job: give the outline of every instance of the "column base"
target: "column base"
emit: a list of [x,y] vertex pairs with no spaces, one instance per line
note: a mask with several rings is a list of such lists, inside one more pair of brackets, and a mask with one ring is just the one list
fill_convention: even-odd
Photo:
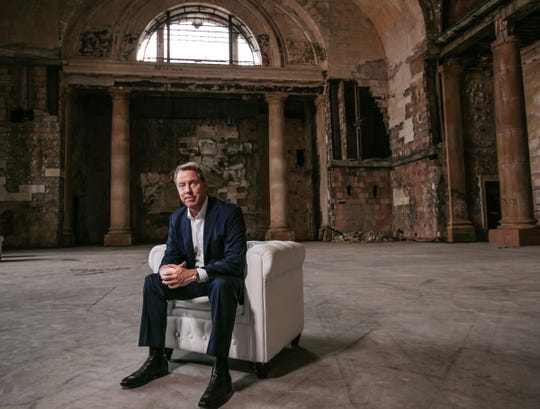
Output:
[[295,239],[295,232],[289,229],[273,229],[271,228],[266,231],[265,236],[265,240],[273,240],[290,241],[294,241]]
[[127,231],[111,231],[104,236],[104,246],[131,246],[133,243],[133,237],[131,232]]
[[535,227],[533,228],[522,229],[512,228],[501,228],[489,230],[489,244],[495,247],[516,247],[536,245],[540,245],[540,227]]
[[449,225],[447,230],[448,242],[472,242],[476,241],[476,233],[473,224],[464,224],[462,225]]
[[76,241],[75,238],[75,237],[72,231],[63,231],[62,234],[62,245],[67,247],[74,246]]

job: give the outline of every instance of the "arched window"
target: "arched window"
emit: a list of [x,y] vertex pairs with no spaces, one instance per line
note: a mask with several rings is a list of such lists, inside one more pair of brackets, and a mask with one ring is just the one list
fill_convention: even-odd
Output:
[[257,42],[248,28],[236,17],[222,10],[207,6],[199,5],[184,5],[169,10],[156,17],[147,28],[141,37],[136,60],[157,62],[246,65],[261,65],[261,58]]

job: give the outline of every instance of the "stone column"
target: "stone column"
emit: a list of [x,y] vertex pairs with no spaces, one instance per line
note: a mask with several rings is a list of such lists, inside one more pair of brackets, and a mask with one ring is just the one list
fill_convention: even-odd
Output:
[[525,245],[540,245],[540,229],[537,225],[534,216],[532,193],[524,96],[519,39],[510,32],[511,28],[506,21],[498,20],[496,24],[496,32],[497,38],[492,44],[494,77],[495,120],[502,219],[498,227],[489,231],[489,243],[498,247],[517,247]]
[[129,177],[130,163],[129,128],[129,94],[121,88],[115,88],[111,90],[112,100],[111,159],[110,226],[109,231],[104,238],[104,242],[105,246],[123,246],[132,244],[132,234],[130,226],[130,175]]
[[467,207],[466,186],[466,176],[464,159],[463,136],[460,84],[462,69],[461,65],[455,60],[449,60],[440,67],[442,79],[442,90],[444,118],[446,161],[448,180],[448,218],[447,233],[449,242],[470,242],[476,239],[474,227],[469,219]]
[[329,224],[329,206],[328,177],[328,144],[325,121],[325,104],[326,98],[322,95],[318,95],[314,101],[316,108],[316,122],[317,148],[319,163],[320,180],[319,183],[319,203],[321,215],[321,224],[319,227],[319,240],[324,239],[325,231]]
[[268,120],[269,124],[269,174],[270,196],[270,225],[265,236],[266,240],[294,240],[294,232],[288,227],[287,220],[287,165],[285,144],[284,123],[284,103],[288,95],[284,93],[266,94],[266,100],[268,104],[269,116]]
[[63,172],[64,186],[63,190],[64,196],[63,205],[63,219],[62,242],[63,246],[70,246],[75,244],[75,238],[73,232],[73,193],[71,175],[72,175],[71,164],[71,158],[72,154],[71,150],[72,140],[72,125],[74,120],[73,116],[74,102],[74,90],[68,86],[65,90],[64,102],[65,106],[64,113],[65,120],[64,135],[64,167]]

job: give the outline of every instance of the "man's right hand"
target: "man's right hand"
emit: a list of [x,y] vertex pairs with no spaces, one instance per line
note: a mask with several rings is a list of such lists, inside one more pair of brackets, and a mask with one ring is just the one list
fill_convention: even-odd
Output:
[[159,271],[160,276],[162,280],[163,284],[167,285],[171,289],[173,289],[181,287],[197,281],[197,274],[196,269],[185,269],[186,263],[185,261],[178,265],[170,264],[162,266]]

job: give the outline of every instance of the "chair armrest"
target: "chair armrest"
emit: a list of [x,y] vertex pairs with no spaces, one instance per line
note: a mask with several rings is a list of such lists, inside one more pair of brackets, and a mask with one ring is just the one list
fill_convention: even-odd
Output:
[[262,280],[268,280],[275,276],[283,275],[292,270],[301,270],[305,259],[305,249],[303,245],[299,243],[291,241],[283,241],[273,240],[275,241],[257,242],[248,242],[253,245],[248,246],[248,251],[246,256],[247,270],[246,281],[252,281],[250,275],[255,274],[262,278]]
[[255,361],[260,362],[267,362],[293,339],[302,332],[304,316],[303,303],[303,264],[305,257],[305,248],[301,243],[286,241],[267,241],[256,245],[248,249],[247,255],[246,296],[246,303],[251,313],[252,319],[254,350],[256,354]]
[[161,244],[153,247],[150,252],[148,258],[148,263],[151,269],[154,273],[158,273],[159,271],[159,267],[163,258],[165,252],[166,246],[165,244]]

